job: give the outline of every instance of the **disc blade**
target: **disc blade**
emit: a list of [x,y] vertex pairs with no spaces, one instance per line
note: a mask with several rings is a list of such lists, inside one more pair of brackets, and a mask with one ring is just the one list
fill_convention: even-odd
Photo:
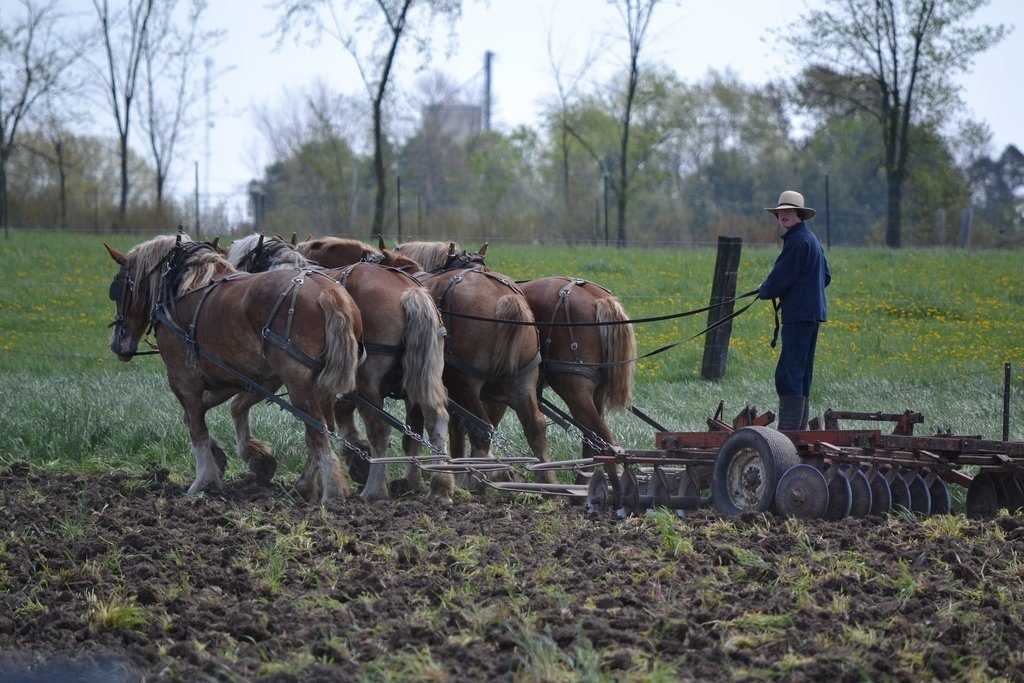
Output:
[[821,472],[812,466],[805,464],[799,464],[790,468],[781,476],[776,489],[775,502],[778,513],[784,516],[790,516],[802,519],[815,519],[823,517],[829,507],[829,486]]

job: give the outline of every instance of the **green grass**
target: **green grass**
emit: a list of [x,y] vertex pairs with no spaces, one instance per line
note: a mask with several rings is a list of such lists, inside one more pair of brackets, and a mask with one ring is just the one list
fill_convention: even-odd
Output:
[[[828,291],[830,319],[820,335],[812,409],[818,415],[827,407],[863,411],[921,410],[927,419],[920,433],[940,430],[1000,437],[1003,362],[1014,363],[1011,439],[1024,439],[1024,285],[1020,251],[833,249],[828,254],[834,280]],[[107,347],[113,308],[106,291],[117,269],[101,244],[105,241],[125,251],[145,237],[17,232],[0,242],[0,449],[0,461],[25,460],[53,467],[79,470],[110,468],[144,472],[160,466],[189,477],[193,466],[179,407],[168,389],[159,357],[151,356],[120,364]],[[715,263],[715,249],[624,249],[584,247],[500,246],[488,251],[488,265],[517,279],[554,275],[585,277],[617,293],[633,318],[658,316],[706,306]],[[726,377],[715,384],[699,379],[703,342],[695,339],[639,362],[634,402],[671,430],[704,430],[706,418],[723,399],[729,419],[747,403],[775,410],[773,375],[776,351],[769,347],[774,322],[769,302],[759,302],[734,323]],[[305,456],[300,423],[275,408],[259,407],[253,412],[255,434],[272,442],[283,472],[297,471]],[[705,327],[705,314],[637,326],[641,354],[686,338]],[[738,292],[753,290],[770,269],[778,249],[745,247],[739,268]],[[621,413],[610,420],[620,442],[628,448],[651,448],[652,428]],[[548,431],[554,458],[576,457],[577,442],[556,428]],[[231,453],[233,439],[226,407],[210,412],[211,428]],[[508,417],[502,429],[521,442],[518,426]],[[236,458],[230,458],[229,475],[242,469]]]

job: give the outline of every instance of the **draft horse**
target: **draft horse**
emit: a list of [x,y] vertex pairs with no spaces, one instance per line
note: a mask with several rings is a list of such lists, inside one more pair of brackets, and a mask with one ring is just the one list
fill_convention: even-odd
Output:
[[[606,410],[625,410],[631,407],[637,347],[634,329],[620,301],[607,288],[580,278],[557,276],[517,282],[538,324],[542,359],[542,378],[564,402],[575,423],[583,430],[582,457],[587,458],[615,443],[614,436],[605,419]],[[454,243],[432,242],[412,242],[398,246],[398,252],[420,262],[426,268],[435,268],[452,260],[471,258]],[[486,250],[486,244],[476,256],[481,268]]]
[[[442,314],[446,328],[444,381],[451,399],[461,409],[450,423],[450,447],[453,457],[465,456],[464,433],[469,437],[472,457],[490,457],[490,435],[506,408],[511,407],[519,419],[533,456],[543,463],[549,460],[545,420],[540,411],[536,393],[540,360],[538,340],[534,317],[523,294],[511,279],[499,273],[476,267],[470,260],[446,261],[431,269],[405,253],[406,244],[395,250],[360,249],[349,240],[338,241],[334,238],[316,238],[299,244],[298,248],[311,259],[325,265],[336,266],[350,258],[379,259],[387,265],[416,272],[415,277],[428,288]],[[555,483],[554,472],[546,471],[537,474],[541,481]],[[500,411],[493,408],[497,403],[502,406]]]
[[[338,283],[311,270],[251,274],[238,272],[215,248],[182,235],[156,237],[123,253],[105,244],[110,257],[121,266],[110,287],[110,297],[117,306],[109,348],[125,363],[137,354],[139,341],[152,324],[172,392],[183,408],[197,473],[188,491],[192,494],[220,487],[227,462],[222,448],[210,434],[204,416],[212,408],[236,396],[231,407],[239,455],[259,481],[269,482],[277,468],[271,455],[253,444],[247,425],[239,421],[256,402],[274,399],[304,422],[308,458],[295,487],[304,498],[324,502],[349,495],[348,486],[330,442],[336,396],[354,390],[361,353],[362,317],[352,298]],[[276,397],[273,392],[284,385],[291,403]]]
[[[347,267],[321,271],[324,275],[342,284],[352,297],[362,313],[363,341],[367,354],[357,372],[358,409],[366,426],[370,456],[375,459],[387,456],[390,427],[383,412],[384,398],[390,395],[403,397],[409,414],[416,413],[413,421],[417,427],[425,427],[433,450],[445,453],[448,423],[447,396],[442,379],[444,366],[443,329],[437,309],[428,291],[409,276],[395,269],[361,261]],[[253,272],[318,268],[291,244],[279,238],[254,234],[233,242],[227,254],[228,260],[240,268]],[[389,499],[386,464],[370,463],[361,495],[365,500]],[[335,414],[341,433],[349,443],[357,444],[362,441],[354,420],[355,402],[344,398],[336,403]],[[450,502],[453,486],[451,474],[436,473],[431,479],[431,497]],[[407,465],[403,482],[408,491],[423,490],[421,469],[411,460]],[[404,454],[413,459],[420,455],[420,442],[403,435]],[[360,479],[361,455],[349,452],[349,469],[355,479]]]

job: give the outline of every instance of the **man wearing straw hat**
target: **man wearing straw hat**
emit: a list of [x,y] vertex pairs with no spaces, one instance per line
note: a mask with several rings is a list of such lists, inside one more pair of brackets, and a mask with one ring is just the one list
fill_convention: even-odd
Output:
[[778,430],[806,429],[810,410],[809,402],[819,325],[827,320],[825,289],[831,281],[831,274],[820,242],[804,222],[815,215],[815,209],[805,206],[803,195],[796,191],[787,190],[781,193],[777,206],[764,209],[774,215],[782,231],[783,248],[772,270],[759,288],[759,298],[777,300],[782,322],[781,331],[782,346],[775,374],[776,389],[779,397]]

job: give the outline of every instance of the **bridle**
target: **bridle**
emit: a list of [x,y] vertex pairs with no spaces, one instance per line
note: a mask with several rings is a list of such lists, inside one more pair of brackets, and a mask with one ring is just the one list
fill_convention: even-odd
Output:
[[[115,336],[109,345],[114,354],[132,356],[159,354],[159,350],[152,343],[145,339],[152,327],[152,323],[147,327],[146,332],[142,335],[143,339],[153,350],[149,351],[135,351],[130,354],[122,354],[123,343],[130,336],[126,325],[127,319],[125,314],[135,293],[135,281],[131,275],[131,270],[128,263],[123,263],[120,267],[119,271],[110,285],[108,293],[110,300],[116,303],[116,310],[114,319],[106,326],[115,328]],[[155,267],[159,268],[163,261]]]

